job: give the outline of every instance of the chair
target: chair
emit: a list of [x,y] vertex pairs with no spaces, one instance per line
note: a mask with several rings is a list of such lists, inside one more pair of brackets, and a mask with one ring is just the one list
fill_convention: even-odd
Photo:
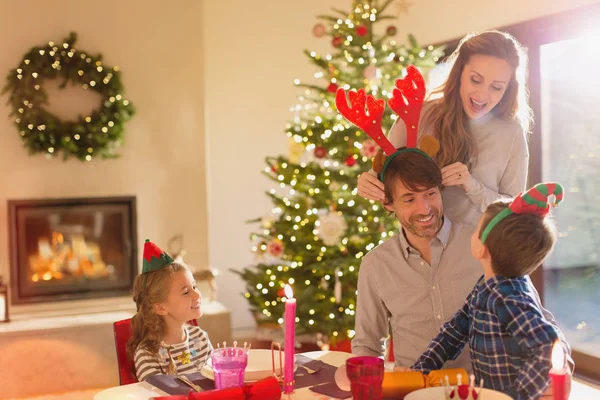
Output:
[[[126,347],[128,341],[131,336],[131,318],[114,322],[113,327],[119,374],[120,385],[125,385],[138,382],[135,373],[133,361],[128,358]],[[194,319],[187,322],[191,325],[198,326],[197,320]]]

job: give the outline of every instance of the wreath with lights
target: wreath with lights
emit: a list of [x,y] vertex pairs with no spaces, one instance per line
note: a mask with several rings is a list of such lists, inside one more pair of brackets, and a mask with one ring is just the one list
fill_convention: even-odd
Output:
[[[124,123],[136,113],[134,107],[123,95],[123,87],[118,66],[108,67],[102,64],[102,54],[94,55],[73,48],[77,35],[72,33],[61,44],[50,42],[42,47],[34,47],[27,52],[18,67],[9,72],[3,93],[9,92],[9,103],[12,108],[11,116],[15,117],[15,124],[24,143],[31,154],[43,153],[49,157],[60,154],[66,159],[73,156],[82,161],[90,161],[94,158],[113,158],[118,157],[117,151],[122,144],[124,131]],[[64,121],[44,108],[48,103],[48,97],[42,85],[46,79],[60,79],[60,89],[70,83],[99,93],[102,98],[100,106],[87,116],[79,116],[76,120]]]

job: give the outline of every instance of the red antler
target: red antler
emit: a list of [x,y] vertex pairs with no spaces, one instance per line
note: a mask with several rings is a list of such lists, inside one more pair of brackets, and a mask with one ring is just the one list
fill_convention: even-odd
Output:
[[423,77],[417,68],[410,64],[407,68],[407,76],[401,79],[397,79],[395,83],[396,88],[393,89],[393,97],[388,100],[388,105],[404,122],[406,126],[407,136],[407,142],[406,147],[411,148],[417,147],[417,132],[420,115],[425,96],[425,82]]
[[[363,89],[349,91],[349,95],[351,106],[347,106],[346,91],[342,88],[338,88],[336,95],[336,106],[339,113],[352,123],[369,135],[382,149],[388,155],[393,154],[396,150],[383,133],[381,124],[384,111],[385,104],[384,100],[375,98],[371,95],[366,96]],[[366,111],[365,110],[365,100],[366,102]]]

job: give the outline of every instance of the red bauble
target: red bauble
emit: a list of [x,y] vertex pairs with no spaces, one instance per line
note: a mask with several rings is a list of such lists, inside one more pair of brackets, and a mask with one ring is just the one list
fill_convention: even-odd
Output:
[[350,167],[355,166],[357,162],[353,155],[351,155],[346,158],[345,163]]
[[368,28],[365,26],[361,25],[356,28],[356,31],[357,35],[362,37],[366,36],[368,32]]
[[277,167],[273,166],[271,166],[271,171],[275,173],[277,172]]
[[313,28],[313,35],[318,38],[319,38],[325,35],[326,31],[326,29],[324,25],[320,23],[317,23]]
[[279,297],[283,297],[285,296],[285,292],[284,288],[280,288],[277,292],[277,296]]
[[392,36],[396,34],[397,32],[397,28],[395,26],[391,25],[387,27],[386,30],[387,35]]
[[343,43],[343,39],[342,38],[338,36],[339,37],[334,37],[332,41],[332,45],[336,48],[337,48],[341,47]]
[[331,93],[336,93],[337,89],[338,89],[338,85],[334,83],[330,83],[328,86],[327,91]]
[[327,151],[325,147],[321,146],[316,146],[315,150],[314,151],[314,156],[317,158],[325,158],[327,155]]

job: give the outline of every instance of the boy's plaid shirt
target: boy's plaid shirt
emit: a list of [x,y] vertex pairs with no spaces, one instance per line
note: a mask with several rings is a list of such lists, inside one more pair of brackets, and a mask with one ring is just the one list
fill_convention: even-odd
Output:
[[432,370],[441,369],[445,361],[454,359],[459,355],[468,339],[473,370],[477,383],[483,377],[485,387],[506,393],[516,399],[537,399],[547,388],[550,381],[549,375],[552,347],[556,339],[564,340],[559,329],[543,317],[541,308],[532,292],[531,280],[527,277],[509,278],[495,277],[485,281],[482,276],[467,298],[464,305],[449,322],[443,325],[440,332],[412,368],[427,373]]

